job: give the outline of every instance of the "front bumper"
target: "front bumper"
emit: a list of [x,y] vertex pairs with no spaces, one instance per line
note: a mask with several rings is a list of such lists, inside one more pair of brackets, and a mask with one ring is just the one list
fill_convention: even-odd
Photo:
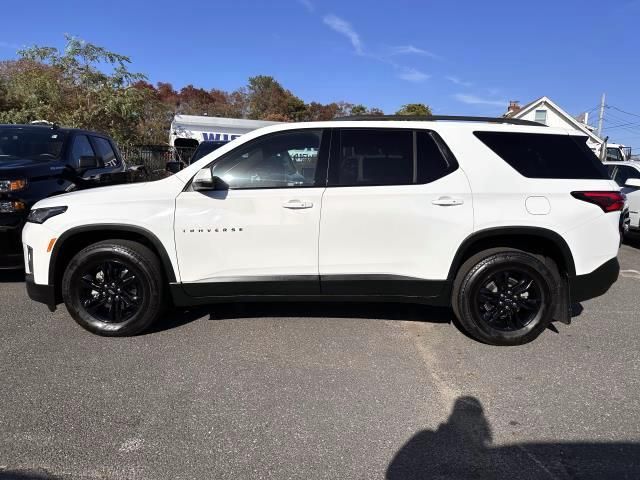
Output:
[[581,275],[569,278],[569,287],[571,303],[576,303],[600,296],[606,293],[613,284],[617,281],[620,269],[620,266],[617,258],[613,258],[605,263],[589,274]]
[[34,282],[33,275],[27,273],[26,278],[26,287],[28,295],[32,300],[42,303],[48,306],[49,310],[53,312],[56,308],[55,291],[53,286],[49,285],[39,285]]
[[19,269],[24,268],[24,259],[21,238],[21,231],[25,220],[20,216],[9,214],[0,214],[0,270],[5,269]]

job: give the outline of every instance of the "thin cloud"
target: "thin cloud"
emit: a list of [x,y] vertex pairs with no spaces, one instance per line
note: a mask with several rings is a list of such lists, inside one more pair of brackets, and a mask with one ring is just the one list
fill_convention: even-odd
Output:
[[330,14],[323,17],[323,21],[328,27],[344,36],[348,38],[353,47],[356,54],[361,55],[363,54],[363,45],[360,36],[353,28],[349,22],[333,14]]
[[309,0],[298,0],[298,3],[302,5],[309,13],[314,13],[315,11],[315,7],[313,3]]
[[464,87],[470,87],[474,84],[471,82],[465,81],[456,76],[448,76],[445,78],[456,85]]
[[502,106],[506,108],[508,102],[505,100],[501,100],[485,98],[479,97],[475,95],[465,94],[460,93],[455,95],[454,94],[454,98],[459,101],[466,104],[475,105]]
[[412,55],[410,54],[425,56],[433,58],[440,58],[439,56],[427,50],[417,47],[410,44],[406,45],[390,47],[389,52],[390,55]]
[[422,82],[429,79],[430,75],[418,70],[411,68],[405,68],[402,72],[398,74],[399,78],[404,80],[417,83]]

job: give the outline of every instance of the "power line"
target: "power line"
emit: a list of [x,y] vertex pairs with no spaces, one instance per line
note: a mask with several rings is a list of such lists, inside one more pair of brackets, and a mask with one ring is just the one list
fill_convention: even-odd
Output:
[[640,126],[640,122],[631,122],[629,123],[625,123],[614,125],[604,127],[603,130],[619,128],[623,127],[627,127],[631,126],[632,127],[636,126]]
[[616,110],[622,113],[636,117],[639,117],[640,119],[640,114],[631,113],[614,106],[608,105],[606,105],[606,108],[611,108]]

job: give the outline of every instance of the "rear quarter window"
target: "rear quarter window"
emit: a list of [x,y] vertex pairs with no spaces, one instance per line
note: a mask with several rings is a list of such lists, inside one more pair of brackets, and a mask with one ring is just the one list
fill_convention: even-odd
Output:
[[523,176],[530,178],[587,179],[609,179],[608,172],[602,163],[588,147],[586,143],[586,137],[563,135],[528,133],[490,132],[475,131],[474,135],[506,162]]

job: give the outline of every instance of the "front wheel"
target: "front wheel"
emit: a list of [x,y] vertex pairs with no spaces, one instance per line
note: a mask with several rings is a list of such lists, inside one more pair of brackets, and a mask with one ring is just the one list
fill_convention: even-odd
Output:
[[99,335],[108,336],[125,336],[134,335],[145,330],[161,316],[164,306],[164,287],[162,270],[157,256],[145,246],[136,242],[125,240],[107,240],[90,245],[73,257],[65,271],[62,282],[62,295],[67,308],[74,320],[84,328]]
[[489,251],[481,252],[465,262],[461,268],[454,283],[452,302],[456,314],[464,330],[477,340],[494,345],[520,345],[534,340],[550,324],[554,305],[558,300],[557,276],[552,272],[557,269],[550,259],[540,258],[529,253],[514,249],[495,249]]

